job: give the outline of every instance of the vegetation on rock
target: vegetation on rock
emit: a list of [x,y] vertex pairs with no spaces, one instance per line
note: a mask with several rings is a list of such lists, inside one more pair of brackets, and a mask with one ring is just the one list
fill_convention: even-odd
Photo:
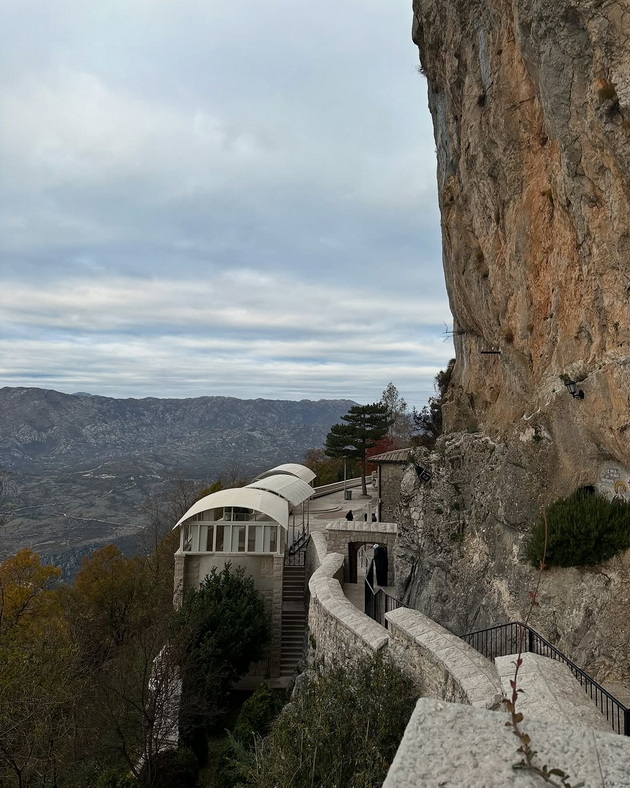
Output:
[[442,407],[445,401],[455,364],[455,359],[451,359],[445,370],[441,370],[435,377],[434,386],[437,396],[429,398],[428,403],[419,411],[413,410],[413,418],[417,433],[414,437],[413,444],[431,448],[435,443],[436,439],[442,434],[443,424]]
[[[546,566],[589,566],[607,560],[630,546],[630,502],[609,500],[599,495],[578,490],[566,498],[560,499],[549,505],[545,512],[548,525],[548,536],[545,562]],[[540,518],[534,527],[526,547],[527,560],[537,567],[543,559],[545,540],[544,518]]]

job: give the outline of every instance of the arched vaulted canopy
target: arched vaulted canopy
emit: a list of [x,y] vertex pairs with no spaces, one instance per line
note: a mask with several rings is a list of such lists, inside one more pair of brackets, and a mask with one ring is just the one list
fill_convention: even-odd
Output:
[[248,485],[245,489],[252,488],[266,490],[274,493],[289,501],[292,507],[295,507],[302,503],[313,495],[314,489],[304,481],[291,475],[285,474],[278,474],[257,480]]
[[259,475],[255,481],[261,480],[272,475],[282,474],[286,474],[294,476],[309,484],[317,476],[311,469],[303,465],[295,463],[285,463],[269,470]]
[[264,514],[287,529],[289,521],[289,502],[275,493],[247,486],[240,488],[231,488],[213,493],[200,499],[192,505],[174,527],[176,528],[192,517],[203,512],[224,507],[240,507],[253,510]]

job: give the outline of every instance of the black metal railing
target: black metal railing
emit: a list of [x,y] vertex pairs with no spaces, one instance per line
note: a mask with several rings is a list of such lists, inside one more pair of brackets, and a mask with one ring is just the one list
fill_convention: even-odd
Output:
[[309,532],[303,531],[293,543],[285,550],[284,565],[287,566],[304,566],[305,564],[306,550],[310,536]]
[[615,731],[620,734],[630,736],[630,709],[623,704],[535,630],[519,621],[505,624],[463,635],[462,639],[486,657],[493,660],[497,657],[521,653],[535,653],[562,662],[567,665],[576,679]]
[[366,576],[365,583],[365,597],[364,608],[367,615],[378,623],[387,628],[387,621],[385,614],[405,605],[399,600],[388,594],[381,588],[375,590],[374,585],[374,561],[372,560],[369,565]]

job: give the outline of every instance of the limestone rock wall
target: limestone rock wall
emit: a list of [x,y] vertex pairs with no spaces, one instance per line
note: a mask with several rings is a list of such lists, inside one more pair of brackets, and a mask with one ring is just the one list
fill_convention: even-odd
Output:
[[[460,635],[509,621],[522,620],[529,605],[529,593],[536,585],[536,572],[524,559],[524,540],[542,505],[562,493],[562,483],[553,471],[554,450],[549,437],[534,441],[532,429],[524,429],[516,444],[481,434],[455,433],[441,437],[433,453],[418,449],[418,462],[433,473],[430,483],[421,480],[412,464],[403,477],[396,563],[398,595],[408,604]],[[600,565],[588,568],[553,568],[545,571],[540,590],[540,605],[534,609],[531,625],[600,681],[627,684],[630,671],[630,551]]]
[[[403,480],[404,503],[400,521],[397,577],[409,603],[459,633],[524,616],[534,572],[519,560],[522,541],[543,506],[581,486],[592,485],[607,493],[630,497],[630,461],[630,0],[413,0],[413,34],[426,78],[436,141],[445,277],[454,319],[456,362],[444,412],[446,435],[430,458],[422,458],[435,475],[424,487],[410,470]],[[630,557],[623,556],[595,569],[550,571],[545,577],[543,602],[533,625],[603,679],[621,680],[628,675]],[[585,399],[572,399],[562,381],[568,377],[578,382]]]
[[[436,137],[445,275],[454,319],[457,362],[445,414],[447,429],[478,428],[504,435],[518,422],[535,414],[542,428],[554,435],[557,472],[567,475],[580,471],[583,461],[606,454],[629,466],[630,318],[630,178],[630,1],[617,0],[414,0],[414,35],[429,85],[429,101]],[[580,382],[586,396],[583,402],[572,401],[559,377],[565,374]],[[483,350],[499,350],[501,355],[482,354]]]

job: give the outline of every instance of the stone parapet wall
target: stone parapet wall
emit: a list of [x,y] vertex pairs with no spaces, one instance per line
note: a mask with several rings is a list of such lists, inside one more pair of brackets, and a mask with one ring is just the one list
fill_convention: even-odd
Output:
[[420,695],[482,708],[497,709],[501,708],[502,688],[498,672],[494,664],[462,640],[419,612],[411,609],[400,608],[386,614],[389,636],[389,654],[395,663],[414,680]]
[[315,655],[325,662],[340,661],[351,661],[363,656],[380,651],[388,644],[387,630],[359,611],[345,596],[339,581],[343,572],[343,556],[338,553],[328,553],[309,581],[310,600],[308,617],[309,631],[315,643]]
[[[409,788],[413,786],[465,786],[469,788],[538,788],[545,784],[538,776],[525,770],[512,768],[522,758],[516,751],[519,743],[509,728],[505,727],[503,715],[437,700],[421,698],[416,706],[382,788]],[[630,738],[574,725],[531,719],[526,716],[523,725],[537,754],[535,763],[568,771],[571,785],[579,784],[593,788],[611,788],[628,785],[628,764],[630,760]]]
[[[518,699],[518,707],[527,719],[534,718],[569,726],[579,725],[610,732],[612,727],[565,663],[534,653],[523,653],[518,676],[518,687],[523,690]],[[514,676],[517,654],[496,658],[496,665],[506,697],[511,692],[510,681]],[[611,717],[613,713],[611,705],[610,711]]]

